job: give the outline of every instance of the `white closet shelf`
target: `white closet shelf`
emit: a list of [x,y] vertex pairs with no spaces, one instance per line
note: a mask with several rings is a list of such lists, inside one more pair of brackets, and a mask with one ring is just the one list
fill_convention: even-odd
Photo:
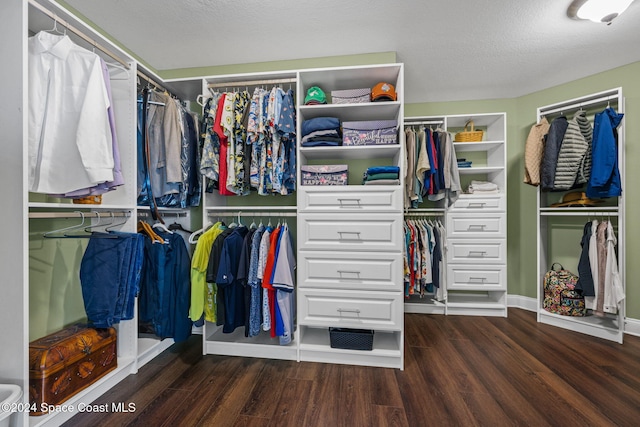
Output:
[[143,366],[172,345],[174,344],[174,340],[171,338],[167,338],[161,341],[158,337],[142,337],[138,338],[138,369]]
[[320,147],[300,147],[300,153],[308,159],[361,159],[384,158],[391,158],[398,155],[402,147],[398,144],[389,144],[387,145],[374,145],[352,146]]
[[238,328],[232,333],[227,334],[222,332],[222,327],[219,327],[205,337],[203,342],[205,354],[215,354],[233,356],[247,356],[288,360],[297,360],[297,331],[294,336],[291,343],[285,346],[279,345],[279,339],[270,337],[268,332],[262,331],[256,337],[244,337],[244,328]]
[[109,204],[84,204],[62,203],[31,202],[28,204],[29,209],[34,208],[56,209],[76,211],[82,210],[89,211],[105,211],[114,210],[131,211],[132,209],[131,205]]
[[505,141],[480,141],[478,142],[454,142],[453,145],[456,152],[479,151],[486,151],[499,148],[504,147]]
[[301,117],[305,120],[317,117],[340,117],[341,121],[358,121],[387,120],[391,117],[396,117],[400,109],[401,105],[398,101],[391,101],[387,102],[380,102],[345,104],[324,104],[305,106],[299,106]]
[[[135,365],[135,357],[118,357],[117,362],[117,367],[89,387],[77,393],[64,402],[64,406],[72,406],[77,409],[80,403],[88,403],[92,402],[109,390],[116,384],[121,381],[131,373]],[[38,416],[29,416],[29,426],[33,427],[57,425],[61,425],[72,417],[77,412],[56,412]]]
[[543,309],[539,309],[539,319],[540,323],[561,327],[584,333],[605,339],[615,341],[619,343],[623,343],[623,333],[620,327],[617,315],[609,314],[604,317],[600,317],[593,315],[582,317],[565,316],[548,312]]
[[330,336],[327,328],[303,327],[301,332],[303,339],[300,345],[300,361],[308,361],[341,364],[348,364],[395,368],[402,368],[402,357],[400,332],[393,333],[383,332],[376,330],[373,337],[373,347],[372,351],[364,350],[356,350],[332,348],[330,344]]
[[207,206],[205,210],[208,212],[227,212],[231,213],[244,212],[264,212],[269,213],[269,211],[288,211],[295,212],[297,208],[296,206],[280,205],[264,205],[260,206],[254,205],[244,205],[240,206]]
[[558,207],[556,208],[550,207],[548,208],[540,208],[540,216],[596,216],[598,217],[603,216],[619,216],[618,207]]
[[459,174],[463,175],[472,174],[484,174],[501,172],[505,171],[505,167],[493,167],[489,166],[481,167],[472,167],[466,168],[461,168],[463,167],[458,168]]

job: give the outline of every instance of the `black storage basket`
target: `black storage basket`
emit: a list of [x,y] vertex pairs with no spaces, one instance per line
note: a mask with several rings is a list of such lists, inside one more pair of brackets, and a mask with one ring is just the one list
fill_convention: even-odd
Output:
[[373,330],[338,328],[329,327],[330,339],[330,344],[331,348],[335,348],[355,350],[364,350],[371,351],[373,346],[373,338],[374,332]]

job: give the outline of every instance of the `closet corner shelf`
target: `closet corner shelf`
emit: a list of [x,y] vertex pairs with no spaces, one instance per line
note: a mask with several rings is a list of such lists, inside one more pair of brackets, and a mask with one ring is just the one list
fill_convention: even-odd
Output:
[[607,207],[548,207],[540,208],[540,216],[597,216],[601,215],[612,216],[619,216],[619,209],[615,206],[611,206]]
[[499,167],[484,166],[482,167],[472,167],[467,168],[458,168],[459,174],[463,175],[472,174],[486,174],[490,173],[503,172],[506,168],[501,166]]
[[301,116],[305,119],[315,118],[313,117],[333,116],[340,117],[341,121],[378,120],[386,120],[397,117],[401,104],[399,101],[377,102],[364,103],[342,104],[324,104],[305,106],[299,106]]
[[400,144],[390,144],[386,145],[372,145],[350,146],[322,147],[300,147],[300,153],[308,159],[360,159],[383,158],[391,158],[395,156],[400,152],[401,148]]
[[481,141],[477,142],[454,142],[453,144],[456,152],[477,151],[486,151],[505,146],[504,141]]
[[[132,369],[135,364],[135,357],[118,357],[116,369],[112,370],[89,387],[82,390],[64,402],[65,406],[73,407],[77,408],[80,403],[89,403],[94,401],[122,380],[132,373]],[[60,411],[38,416],[29,416],[29,427],[36,427],[54,425],[61,425],[75,414],[74,412],[66,412]]]
[[604,339],[616,341],[619,343],[623,342],[623,332],[618,324],[618,315],[609,314],[604,317],[600,317],[592,315],[583,317],[570,317],[548,312],[540,307],[538,311],[539,315],[538,318],[541,323],[567,328],[569,326],[578,332],[584,333]]
[[29,202],[28,207],[36,209],[55,209],[77,211],[81,210],[84,211],[107,211],[111,210],[126,211],[130,211],[134,208],[130,205],[108,204],[84,204],[62,203],[33,202],[32,202]]
[[261,212],[280,211],[295,212],[298,206],[284,205],[240,205],[238,206],[207,206],[206,209],[207,212],[227,212],[231,213],[244,212]]

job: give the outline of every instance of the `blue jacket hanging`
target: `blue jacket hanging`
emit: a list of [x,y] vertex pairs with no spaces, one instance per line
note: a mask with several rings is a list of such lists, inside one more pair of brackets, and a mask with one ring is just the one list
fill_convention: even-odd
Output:
[[620,196],[622,191],[620,174],[618,164],[617,129],[624,115],[618,113],[612,108],[608,107],[603,112],[596,114],[594,122],[594,127],[592,151],[592,168],[590,177],[586,191],[586,195],[591,198],[603,198]]

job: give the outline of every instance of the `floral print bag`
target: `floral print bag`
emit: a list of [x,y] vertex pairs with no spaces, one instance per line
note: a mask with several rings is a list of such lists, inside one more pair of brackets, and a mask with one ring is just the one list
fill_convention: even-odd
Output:
[[543,282],[544,288],[544,296],[543,305],[544,309],[552,313],[568,316],[586,316],[586,311],[585,300],[581,290],[575,288],[579,277],[568,270],[558,263],[553,263],[550,270],[545,274]]

